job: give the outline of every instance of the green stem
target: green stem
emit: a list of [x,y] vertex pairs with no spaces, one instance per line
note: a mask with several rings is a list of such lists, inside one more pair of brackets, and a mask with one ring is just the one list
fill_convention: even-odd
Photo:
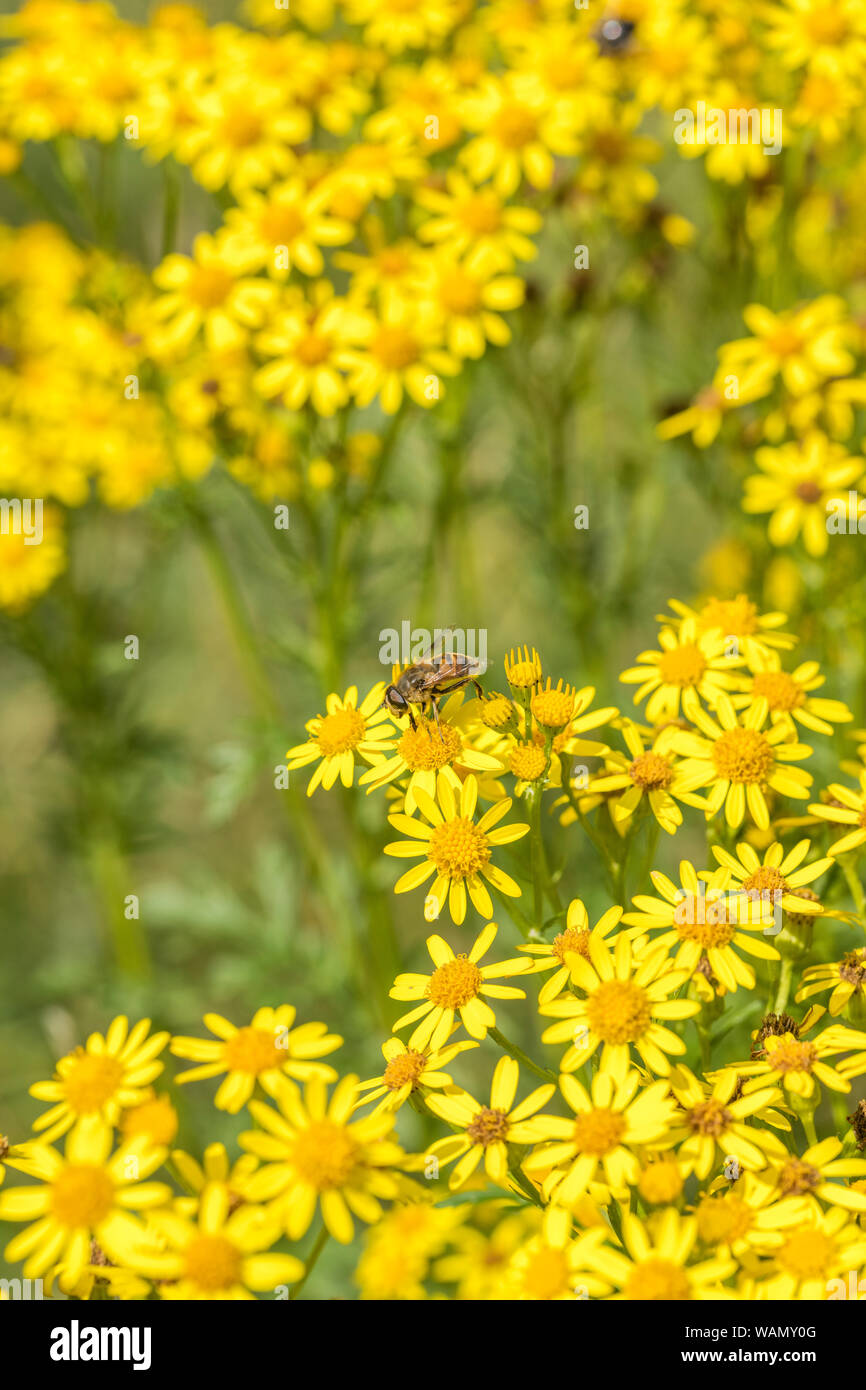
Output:
[[782,957],[778,986],[775,1001],[770,1011],[778,1015],[783,1013],[788,1001],[792,980],[793,964],[789,957]]
[[294,1285],[289,1295],[290,1302],[298,1297],[312,1272],[329,1238],[329,1232],[323,1224],[306,1264],[305,1273],[299,1282]]
[[495,1027],[488,1029],[488,1035],[497,1045],[514,1059],[548,1083],[557,1083],[557,1077],[555,1073],[538,1065],[521,1049],[504,1037],[500,1030]]

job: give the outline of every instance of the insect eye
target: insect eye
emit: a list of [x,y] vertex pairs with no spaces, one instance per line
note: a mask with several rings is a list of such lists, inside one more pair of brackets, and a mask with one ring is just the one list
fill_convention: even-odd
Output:
[[402,695],[396,688],[392,687],[389,691],[387,697],[390,704],[396,707],[406,709],[407,703]]

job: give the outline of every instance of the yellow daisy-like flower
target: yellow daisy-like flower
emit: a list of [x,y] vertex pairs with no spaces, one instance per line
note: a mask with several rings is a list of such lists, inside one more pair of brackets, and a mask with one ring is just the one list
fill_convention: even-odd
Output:
[[83,1117],[98,1116],[107,1124],[116,1126],[123,1108],[140,1105],[147,1097],[150,1084],[163,1070],[165,1063],[155,1060],[169,1041],[169,1032],[150,1033],[151,1020],[141,1020],[130,1030],[127,1017],[118,1016],[104,1034],[92,1033],[84,1047],[79,1047],[58,1062],[55,1074],[51,1080],[38,1082],[30,1087],[30,1094],[39,1100],[52,1102],[52,1107],[35,1121],[33,1127],[47,1145],[72,1128],[75,1122]]
[[349,373],[348,388],[356,404],[364,409],[378,396],[382,410],[390,416],[398,411],[406,393],[414,403],[426,409],[434,406],[445,391],[441,378],[457,375],[460,362],[444,347],[445,330],[441,317],[429,303],[422,304],[392,296],[382,302],[377,312],[364,315],[354,339],[356,345],[344,353],[344,363]]
[[837,1276],[846,1277],[849,1270],[858,1270],[866,1257],[866,1235],[843,1208],[835,1207],[824,1213],[813,1213],[793,1230],[764,1233],[761,1252],[772,1257],[777,1272],[760,1285],[762,1297],[784,1302],[795,1298],[814,1301],[827,1299],[829,1282]]
[[553,1084],[542,1085],[534,1090],[514,1108],[514,1102],[519,1081],[519,1065],[512,1057],[502,1057],[497,1064],[492,1080],[489,1105],[484,1105],[466,1092],[428,1097],[428,1109],[465,1132],[437,1141],[429,1150],[444,1162],[460,1159],[449,1178],[449,1187],[453,1190],[463,1186],[483,1161],[485,1172],[492,1181],[504,1187],[508,1182],[509,1145],[524,1145],[536,1143],[550,1136],[552,1117],[536,1115],[556,1091]]
[[700,1243],[724,1254],[730,1254],[740,1259],[759,1248],[765,1232],[786,1229],[801,1223],[804,1213],[803,1200],[793,1196],[783,1197],[772,1184],[748,1171],[743,1173],[736,1186],[732,1188],[727,1177],[720,1177],[717,1182],[729,1190],[718,1192],[711,1190],[700,1197],[694,1209]]
[[489,1296],[510,1300],[547,1302],[604,1297],[611,1292],[610,1284],[587,1269],[585,1254],[587,1248],[596,1246],[604,1239],[605,1231],[598,1227],[574,1238],[572,1234],[573,1218],[563,1207],[550,1206],[545,1209],[541,1231],[523,1242],[512,1255],[498,1289]]
[[688,980],[688,971],[674,969],[664,949],[650,949],[635,960],[629,935],[620,933],[612,951],[603,939],[589,939],[590,960],[570,952],[569,959],[572,983],[586,995],[582,999],[567,994],[539,1006],[541,1015],[561,1019],[543,1032],[542,1041],[548,1043],[571,1042],[559,1065],[563,1072],[573,1072],[584,1064],[602,1046],[601,1069],[620,1083],[630,1067],[632,1046],[648,1069],[656,1075],[667,1076],[671,1070],[667,1054],[682,1055],[687,1050],[682,1040],[664,1024],[692,1017],[701,1010],[697,1001],[668,998]]
[[847,345],[851,335],[846,319],[847,307],[840,297],[825,295],[812,301],[804,307],[777,315],[761,305],[751,304],[743,310],[743,319],[754,336],[725,344],[719,352],[722,373],[738,375],[741,389],[751,397],[768,393],[779,375],[788,392],[795,397],[806,394],[827,378],[850,375],[856,365]]
[[762,662],[759,668],[753,672],[745,691],[731,695],[732,706],[739,710],[759,707],[758,723],[762,725],[768,714],[772,723],[783,723],[790,737],[796,735],[798,723],[813,731],[829,735],[835,731],[832,725],[851,721],[854,716],[843,702],[814,696],[811,692],[821,687],[826,680],[815,661],[802,662],[791,673],[781,670],[777,655],[773,654]]
[[359,786],[366,786],[369,794],[386,784],[408,776],[404,808],[406,814],[413,814],[419,807],[414,793],[420,788],[430,799],[436,796],[438,774],[448,769],[455,773],[455,789],[459,789],[461,774],[476,773],[481,781],[486,776],[501,774],[502,764],[499,758],[473,747],[468,735],[468,724],[471,720],[471,709],[462,710],[463,691],[458,691],[445,702],[440,711],[438,722],[429,718],[416,721],[417,728],[407,725],[390,745],[391,756],[383,758],[360,777]]
[[229,209],[226,215],[226,251],[228,256],[237,247],[245,270],[265,270],[277,279],[285,279],[295,267],[307,276],[321,276],[325,265],[321,248],[341,245],[352,240],[354,230],[350,222],[326,216],[324,210],[331,195],[321,184],[309,190],[302,179],[296,178],[270,187],[266,194],[250,189],[240,192],[238,207]]
[[734,830],[742,824],[747,812],[759,829],[766,830],[771,822],[765,793],[770,789],[790,798],[807,801],[813,776],[802,769],[787,765],[811,756],[812,750],[808,745],[788,742],[785,725],[777,723],[762,731],[762,707],[753,708],[740,719],[727,696],[719,696],[714,719],[705,710],[696,711],[694,721],[701,734],[674,731],[672,747],[683,755],[682,772],[697,787],[711,787],[705,802],[707,821],[724,807],[727,824]]
[[446,173],[445,189],[420,187],[412,194],[417,205],[432,214],[419,228],[417,234],[419,241],[444,247],[460,255],[474,248],[495,268],[502,271],[512,271],[516,260],[530,261],[536,258],[537,249],[529,237],[540,230],[543,219],[535,209],[511,206],[490,186],[477,188],[456,168]]
[[381,681],[375,684],[359,706],[357,686],[350,686],[342,698],[332,692],[326,699],[326,716],[314,716],[305,726],[310,737],[306,743],[294,746],[286,753],[287,767],[290,772],[320,760],[306,788],[309,797],[321,785],[328,791],[339,778],[344,786],[352,786],[356,753],[370,764],[391,749],[393,731],[387,708],[382,705],[385,683]]
[[731,408],[731,403],[727,402],[720,386],[713,384],[702,389],[685,409],[677,409],[658,423],[656,427],[656,436],[665,442],[690,432],[695,446],[702,449],[707,448],[715,441],[721,428],[726,410]]
[[161,1299],[190,1301],[232,1301],[253,1299],[256,1292],[272,1294],[301,1280],[305,1266],[293,1255],[274,1253],[269,1249],[281,1235],[280,1225],[273,1212],[248,1203],[234,1209],[224,1183],[206,1183],[199,1198],[197,1220],[172,1209],[152,1213],[150,1227],[161,1248],[154,1241],[133,1254],[130,1265],[158,1282],[156,1287]]
[[866,1174],[866,1158],[840,1158],[843,1148],[842,1142],[834,1134],[825,1139],[809,1147],[800,1157],[794,1154],[771,1158],[768,1176],[772,1175],[776,1189],[782,1196],[817,1199],[824,1203],[860,1213],[866,1212],[866,1193],[834,1179],[862,1179]]
[[807,66],[815,72],[837,79],[847,74],[861,78],[866,62],[866,17],[857,0],[779,0],[766,9],[765,19],[769,25],[768,44],[779,51],[783,66],[793,69]]
[[139,1136],[122,1145],[112,1154],[112,1129],[98,1118],[92,1117],[78,1121],[67,1136],[64,1156],[47,1144],[33,1143],[21,1164],[22,1170],[40,1182],[24,1187],[5,1187],[0,1196],[0,1220],[32,1223],[7,1244],[4,1255],[11,1263],[24,1259],[24,1277],[41,1277],[51,1266],[62,1265],[61,1287],[67,1289],[76,1283],[90,1262],[92,1239],[115,1262],[128,1268],[131,1254],[144,1237],[144,1228],[130,1212],[163,1206],[172,1196],[167,1184],[144,1181],[165,1161],[166,1149],[152,1146],[146,1137]]
[[436,802],[419,788],[415,789],[415,799],[424,819],[399,813],[388,817],[393,828],[411,837],[385,846],[385,854],[403,858],[420,858],[423,862],[401,876],[395,885],[395,893],[407,892],[437,875],[429,893],[441,912],[447,900],[452,920],[459,925],[466,918],[467,895],[478,912],[488,918],[492,916],[493,905],[483,879],[508,897],[520,897],[521,890],[514,880],[490,862],[492,848],[513,842],[528,833],[528,824],[520,823],[497,827],[512,805],[510,797],[494,803],[476,823],[473,819],[478,793],[478,783],[474,775],[467,776],[458,795],[447,776],[440,771],[437,778]]
[[858,1002],[866,991],[866,948],[861,947],[848,952],[838,961],[810,966],[803,972],[802,985],[795,996],[796,1002],[801,1002],[827,990],[832,990],[827,1008],[831,1016],[838,1016],[856,995]]
[[619,1083],[602,1070],[592,1078],[591,1093],[571,1074],[560,1077],[561,1092],[576,1118],[552,1118],[549,1127],[556,1142],[542,1145],[524,1163],[527,1173],[545,1172],[542,1189],[545,1200],[570,1209],[584,1195],[601,1165],[605,1181],[615,1194],[624,1195],[628,1186],[637,1183],[641,1166],[631,1146],[650,1145],[664,1136],[675,1113],[675,1102],[670,1098],[667,1080],[656,1081],[642,1089],[639,1072],[630,1069]]
[[551,969],[555,972],[541,988],[538,998],[540,1004],[559,995],[566,986],[570,976],[569,954],[577,953],[586,959],[590,959],[589,945],[591,937],[606,938],[622,918],[622,907],[611,907],[605,912],[594,927],[590,929],[588,912],[582,900],[574,898],[568,906],[565,929],[556,935],[552,942],[532,942],[519,946],[518,950],[537,957],[529,972],[534,974]]
[[379,1103],[375,1110],[398,1110],[414,1093],[428,1089],[440,1089],[453,1086],[451,1077],[441,1069],[446,1066],[460,1053],[478,1046],[478,1042],[463,1040],[434,1049],[429,1045],[419,1049],[408,1047],[399,1039],[391,1037],[381,1046],[386,1065],[382,1074],[358,1085],[359,1098],[356,1109],[377,1099]]
[[747,1121],[759,1115],[766,1122],[772,1121],[776,1127],[788,1127],[788,1122],[774,1111],[767,1111],[782,1097],[778,1086],[767,1084],[763,1077],[760,1089],[737,1097],[738,1079],[736,1070],[724,1071],[711,1078],[712,1084],[697,1077],[681,1063],[670,1073],[671,1092],[681,1109],[678,1124],[671,1125],[668,1137],[678,1149],[678,1158],[690,1164],[700,1179],[705,1180],[714,1168],[730,1160],[736,1161],[736,1172],[743,1170],[760,1171],[765,1168],[769,1154],[785,1155],[785,1145],[773,1134]]
[[0,532],[0,609],[16,614],[24,610],[47,590],[66,566],[66,546],[64,529],[60,511],[52,506],[42,506],[42,539],[35,545],[23,532],[17,533],[8,527]]
[[727,654],[726,637],[715,631],[698,633],[695,618],[685,618],[677,629],[666,627],[659,632],[660,651],[648,650],[639,655],[635,666],[621,673],[619,681],[640,686],[633,697],[637,705],[648,695],[645,718],[652,723],[679,717],[681,704],[684,715],[691,719],[701,700],[710,706],[714,705],[720,691],[730,691],[737,688],[737,678],[728,673],[743,664],[743,657]]
[[829,847],[828,854],[833,858],[860,848],[866,841],[866,769],[860,775],[860,788],[859,793],[841,784],[831,784],[827,790],[836,804],[815,803],[809,806],[809,812],[820,819],[841,825],[855,827]]
[[[787,621],[786,614],[779,612],[759,613],[757,606],[742,593],[731,599],[710,599],[697,611],[676,600],[670,600],[670,606],[681,619],[692,617],[696,620],[698,633],[719,631],[728,641],[727,648],[730,654],[742,654],[751,667],[770,649],[791,649],[797,642],[793,635],[776,631]],[[666,624],[670,622],[670,615],[659,615],[659,621]]]
[[349,1122],[357,1100],[357,1076],[342,1077],[329,1100],[324,1082],[318,1079],[307,1083],[303,1097],[294,1085],[283,1085],[276,1099],[279,1110],[253,1100],[248,1108],[260,1129],[243,1133],[238,1140],[242,1148],[263,1160],[263,1166],[251,1177],[247,1190],[249,1201],[271,1201],[290,1239],[299,1240],[308,1229],[319,1205],[326,1229],[341,1243],[350,1244],[354,1234],[353,1214],[368,1223],[376,1223],[382,1216],[381,1200],[392,1200],[401,1193],[397,1171],[406,1161],[402,1148],[391,1138],[395,1116],[386,1110]]
[[712,973],[728,991],[734,992],[740,984],[751,990],[755,985],[755,972],[739,956],[734,948],[760,960],[779,960],[779,952],[766,941],[745,934],[762,932],[774,922],[772,908],[767,909],[760,894],[758,908],[754,911],[725,890],[731,872],[725,859],[723,868],[716,870],[703,885],[694,866],[684,859],[679,864],[680,888],[660,871],[652,871],[651,878],[661,897],[638,894],[632,900],[638,911],[626,913],[624,922],[643,931],[663,930],[663,935],[653,939],[653,947],[664,946],[668,952],[675,946],[674,966],[692,975],[705,957]]
[[[796,918],[810,919],[824,912],[821,902],[806,887],[832,867],[833,860],[827,856],[807,865],[802,865],[811,848],[810,840],[802,839],[786,854],[780,842],[773,842],[766,850],[762,860],[752,845],[743,842],[736,846],[736,856],[720,846],[712,846],[712,852],[719,863],[739,885],[738,892],[746,895],[746,915],[749,920],[755,916],[771,921],[777,905]],[[750,912],[751,904],[766,904],[769,912]],[[806,893],[798,892],[805,887]]]
[[843,446],[833,443],[818,431],[812,431],[804,440],[784,444],[777,448],[760,448],[755,455],[755,462],[765,476],[755,475],[745,480],[744,511],[750,514],[772,513],[768,527],[768,537],[774,546],[789,546],[801,535],[807,553],[815,558],[825,555],[829,544],[828,509],[832,506],[847,513],[847,493],[862,476],[864,469],[863,457],[851,457]]
[[419,1023],[409,1039],[409,1048],[415,1051],[442,1049],[451,1035],[457,1013],[471,1037],[482,1040],[496,1024],[495,1013],[482,997],[504,999],[525,998],[525,992],[519,989],[489,982],[526,973],[532,968],[525,958],[513,958],[484,966],[478,964],[494,943],[499,928],[492,921],[482,930],[469,953],[456,956],[449,945],[438,934],[427,938],[428,951],[436,969],[429,975],[410,973],[398,975],[389,996],[402,1001],[425,1000],[422,1004],[396,1021],[394,1031],[414,1023]]
[[227,1190],[233,1210],[246,1200],[246,1183],[258,1166],[258,1159],[250,1154],[243,1154],[233,1164],[230,1160],[225,1145],[220,1142],[213,1142],[204,1151],[201,1162],[186,1151],[174,1149],[171,1153],[171,1162],[181,1180],[194,1196],[175,1199],[175,1207],[180,1210],[197,1211],[198,1199],[209,1185],[222,1184]]
[[334,296],[330,281],[314,281],[304,299],[290,299],[288,305],[256,339],[256,346],[262,355],[270,359],[253,376],[254,389],[268,401],[277,398],[288,410],[299,410],[309,401],[318,415],[328,419],[347,403],[349,392],[344,372],[350,361],[350,349],[363,325],[363,315],[347,300]]
[[587,1247],[584,1256],[590,1268],[598,1272],[619,1291],[611,1295],[612,1301],[671,1301],[714,1300],[724,1295],[720,1284],[738,1268],[735,1260],[720,1256],[689,1264],[698,1239],[698,1226],[695,1217],[683,1217],[673,1208],[666,1208],[650,1226],[631,1213],[624,1213],[622,1223],[623,1250],[600,1244]]
[[304,1082],[316,1078],[331,1081],[337,1077],[332,1066],[316,1060],[340,1048],[343,1038],[328,1033],[325,1023],[313,1022],[293,1027],[297,1010],[291,1005],[282,1005],[277,1008],[263,1007],[257,1011],[250,1024],[239,1028],[218,1014],[210,1013],[204,1016],[204,1022],[217,1040],[182,1037],[173,1037],[170,1049],[173,1055],[193,1060],[201,1064],[177,1075],[178,1083],[200,1080],[227,1073],[217,1092],[214,1102],[217,1108],[236,1114],[246,1105],[258,1084],[268,1095],[275,1096],[285,1076]]
[[191,257],[178,254],[170,254],[154,272],[154,282],[164,293],[154,304],[150,345],[156,356],[182,353],[202,331],[207,348],[214,353],[233,351],[246,343],[251,329],[258,327],[276,292],[276,287],[265,281],[246,277],[235,256],[230,256],[221,240],[202,233],[195,238]]
[[574,153],[576,146],[573,131],[542,92],[524,86],[511,74],[504,79],[489,75],[482,81],[476,94],[466,97],[464,104],[465,119],[469,130],[478,132],[461,151],[460,159],[477,185],[492,178],[495,191],[503,197],[509,197],[517,191],[523,178],[535,189],[548,188],[552,182],[555,156]]
[[[731,1069],[740,1077],[750,1078],[743,1083],[742,1092],[744,1098],[768,1083],[782,1087],[796,1097],[808,1100],[814,1094],[817,1082],[843,1095],[851,1090],[849,1076],[858,1074],[857,1068],[861,1060],[866,1071],[866,1061],[862,1056],[862,1049],[866,1047],[866,1035],[835,1023],[811,1040],[804,1036],[810,1026],[807,1020],[796,1033],[790,1032],[765,1036],[761,1053],[748,1061],[731,1064]],[[838,1070],[825,1059],[855,1049],[861,1050],[861,1056],[846,1059]]]
[[119,1119],[117,1127],[122,1135],[127,1138],[142,1135],[149,1137],[153,1143],[167,1146],[175,1139],[179,1125],[178,1114],[168,1095],[164,1094],[157,1095],[151,1087],[140,1103],[123,1111]]
[[414,289],[421,301],[431,304],[444,323],[446,348],[455,358],[476,360],[482,357],[488,345],[505,346],[511,341],[511,329],[501,314],[518,308],[524,302],[525,284],[519,277],[497,274],[497,264],[482,250],[474,247],[466,256],[447,248],[438,248],[426,255]]
[[657,823],[670,835],[682,824],[682,814],[677,801],[702,809],[706,806],[705,800],[694,795],[694,788],[701,785],[701,775],[697,768],[689,767],[675,756],[676,727],[672,726],[662,729],[648,749],[638,726],[628,719],[622,719],[621,729],[630,757],[618,750],[610,750],[606,756],[604,770],[592,780],[592,794],[614,793],[609,803],[610,813],[615,826],[622,826],[630,820],[645,795]]

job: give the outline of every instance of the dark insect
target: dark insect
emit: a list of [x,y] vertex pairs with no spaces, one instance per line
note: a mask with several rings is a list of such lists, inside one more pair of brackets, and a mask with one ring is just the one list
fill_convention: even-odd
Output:
[[413,704],[425,711],[431,707],[441,740],[442,736],[437,699],[451,693],[471,682],[479,696],[484,695],[476,675],[483,674],[485,667],[482,663],[459,652],[446,650],[440,653],[428,652],[402,672],[394,683],[386,687],[383,703],[393,713],[399,716],[407,714],[413,731],[418,727],[412,709]]

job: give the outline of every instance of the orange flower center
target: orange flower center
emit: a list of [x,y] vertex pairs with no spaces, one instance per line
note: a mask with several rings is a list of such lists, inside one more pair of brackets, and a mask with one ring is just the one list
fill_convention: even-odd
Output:
[[629,776],[635,785],[646,790],[665,789],[673,780],[674,772],[671,762],[666,758],[654,752],[646,752],[634,759],[628,767]]
[[496,1142],[506,1141],[509,1129],[508,1114],[503,1110],[486,1107],[482,1107],[467,1128],[467,1134],[474,1144],[479,1144],[485,1147]]
[[764,735],[756,730],[745,728],[736,728],[725,731],[713,746],[712,759],[717,772],[720,777],[739,784],[764,784],[774,767],[775,757],[772,746]]
[[767,699],[772,711],[789,711],[804,704],[806,697],[805,692],[789,673],[780,672],[762,672],[755,675],[753,683],[753,694]]
[[365,734],[365,720],[358,710],[348,707],[321,718],[318,730],[314,737],[323,756],[331,757],[350,750],[357,746]]
[[683,687],[697,685],[706,670],[706,659],[694,643],[687,643],[662,653],[658,663],[660,674],[665,683]]
[[436,866],[441,876],[452,879],[461,880],[476,874],[481,867],[487,864],[490,858],[490,847],[485,835],[466,816],[447,821],[435,828],[428,843],[427,856]]
[[106,1055],[95,1055],[79,1050],[76,1061],[64,1079],[64,1089],[67,1101],[72,1109],[79,1113],[98,1111],[114,1096],[123,1079],[125,1069],[114,1057]]
[[280,1066],[288,1055],[287,1049],[278,1047],[276,1035],[263,1029],[248,1026],[240,1028],[223,1046],[223,1057],[227,1070],[256,1074]]
[[574,1124],[574,1141],[579,1151],[593,1155],[600,1156],[615,1148],[619,1143],[626,1129],[625,1118],[609,1109],[599,1108],[577,1115]]
[[226,1290],[239,1283],[241,1275],[242,1254],[227,1238],[216,1235],[200,1235],[191,1240],[184,1252],[185,1270],[186,1276],[201,1289],[210,1292]]
[[427,1064],[427,1058],[416,1051],[411,1050],[393,1057],[388,1063],[383,1074],[383,1083],[389,1090],[398,1090],[406,1084],[411,1084],[414,1090]]
[[295,1137],[292,1148],[291,1161],[301,1180],[320,1192],[347,1186],[360,1160],[359,1146],[346,1128],[328,1119],[316,1121],[299,1131]]
[[453,960],[445,962],[435,970],[431,976],[426,989],[426,997],[436,1006],[448,1009],[456,1009],[464,1006],[477,996],[483,983],[483,977],[478,966],[464,955],[460,955]]
[[115,1193],[113,1184],[102,1167],[94,1164],[68,1164],[59,1175],[53,1185],[51,1201],[53,1214],[59,1225],[69,1228],[95,1228],[108,1216],[113,1207]]
[[587,1003],[587,1016],[590,1028],[604,1043],[618,1044],[633,1042],[639,1039],[651,1024],[651,1005],[647,992],[633,981],[608,980],[603,982],[593,993]]

